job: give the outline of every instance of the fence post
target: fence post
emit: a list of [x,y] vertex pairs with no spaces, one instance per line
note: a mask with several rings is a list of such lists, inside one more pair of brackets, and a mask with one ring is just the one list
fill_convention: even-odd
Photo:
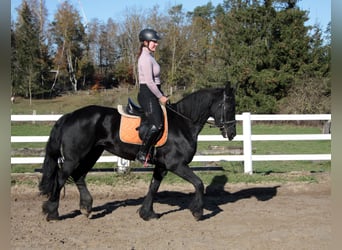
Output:
[[[33,110],[33,114],[32,112],[33,116],[36,116],[36,110]],[[35,124],[36,121],[34,120],[36,119],[35,117],[32,121],[32,124]]]
[[251,174],[253,173],[252,164],[252,151],[251,132],[251,114],[248,112],[244,112],[243,114],[242,112],[243,130],[243,144],[244,164],[244,173]]
[[124,173],[128,172],[130,164],[130,161],[120,157],[118,157],[117,160],[117,164],[118,168],[117,169],[118,173]]

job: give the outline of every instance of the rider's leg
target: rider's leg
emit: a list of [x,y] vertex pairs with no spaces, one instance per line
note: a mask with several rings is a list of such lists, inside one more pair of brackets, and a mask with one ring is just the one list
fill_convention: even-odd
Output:
[[143,139],[143,142],[138,153],[136,157],[136,159],[143,163],[146,163],[147,160],[152,158],[152,155],[150,155],[151,150],[154,145],[155,145],[156,141],[158,138],[161,131],[154,125],[152,125],[147,131]]
[[149,127],[145,134],[142,138],[143,142],[137,155],[136,159],[146,164],[148,159],[148,155],[152,150],[160,135],[163,130],[164,120],[163,113],[159,101],[149,89],[146,87],[140,89],[138,96],[138,100],[140,104],[144,111]]

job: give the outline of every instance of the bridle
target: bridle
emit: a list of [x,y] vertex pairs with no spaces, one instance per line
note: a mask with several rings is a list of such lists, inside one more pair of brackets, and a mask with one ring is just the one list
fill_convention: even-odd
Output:
[[227,96],[224,92],[223,99],[222,103],[219,104],[219,106],[223,106],[223,108],[221,110],[220,123],[218,124],[213,124],[220,129],[224,129],[226,128],[228,129],[236,125],[236,120],[228,120],[227,122],[226,111],[226,106],[225,104]]

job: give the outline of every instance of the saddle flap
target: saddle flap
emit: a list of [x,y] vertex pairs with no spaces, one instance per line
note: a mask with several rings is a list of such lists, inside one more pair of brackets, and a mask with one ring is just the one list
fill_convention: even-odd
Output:
[[[118,111],[121,115],[121,118],[119,134],[120,140],[123,142],[132,144],[141,145],[142,141],[139,135],[139,130],[136,129],[140,126],[141,126],[141,117],[134,115],[128,115],[122,105],[118,105]],[[166,108],[163,106],[161,106],[164,114],[164,131],[162,136],[158,141],[156,144],[157,147],[162,146],[166,143],[168,135],[168,125]]]

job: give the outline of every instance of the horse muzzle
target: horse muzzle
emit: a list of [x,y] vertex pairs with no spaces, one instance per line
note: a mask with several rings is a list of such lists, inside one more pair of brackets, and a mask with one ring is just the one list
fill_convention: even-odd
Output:
[[227,127],[225,126],[224,126],[220,128],[222,136],[229,139],[229,141],[233,140],[236,135],[236,130],[235,125],[231,125]]

